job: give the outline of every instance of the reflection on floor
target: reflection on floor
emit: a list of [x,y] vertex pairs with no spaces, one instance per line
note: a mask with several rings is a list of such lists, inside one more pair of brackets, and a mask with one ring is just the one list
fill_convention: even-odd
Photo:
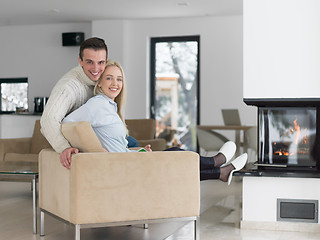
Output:
[[[224,183],[217,181],[207,181],[201,182],[201,211],[200,224],[201,240],[209,240],[213,239],[220,240],[262,240],[267,239],[284,240],[288,239],[293,240],[297,239],[312,240],[320,239],[320,234],[290,232],[286,232],[242,230],[239,229],[239,224],[241,204],[241,183],[240,179],[235,178],[233,182],[229,187]],[[32,234],[32,203],[31,184],[27,183],[0,182],[0,240],[61,240],[74,239],[74,230],[72,226],[60,222],[55,219],[48,216],[45,220],[45,228],[46,236],[42,237]],[[111,227],[107,228],[87,229],[81,230],[81,240],[109,240],[113,239],[128,240],[193,240],[193,225],[190,223],[162,223],[160,224],[149,224],[149,229],[145,230],[142,226]]]

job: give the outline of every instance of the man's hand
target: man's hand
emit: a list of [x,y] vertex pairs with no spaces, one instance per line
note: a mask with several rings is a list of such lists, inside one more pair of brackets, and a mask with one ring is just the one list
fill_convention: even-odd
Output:
[[71,154],[75,154],[79,152],[80,151],[76,148],[66,148],[60,155],[60,161],[62,165],[68,169],[70,169],[71,159]]

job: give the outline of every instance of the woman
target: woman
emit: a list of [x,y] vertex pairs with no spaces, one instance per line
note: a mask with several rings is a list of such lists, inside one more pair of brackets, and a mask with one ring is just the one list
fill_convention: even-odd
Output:
[[[124,119],[124,112],[126,97],[126,87],[124,73],[120,64],[112,60],[108,60],[104,72],[96,84],[94,90],[95,96],[89,99],[86,103],[66,117],[63,121],[64,122],[88,121],[91,125],[102,145],[108,152],[129,152],[134,151],[126,147],[128,143],[126,139],[127,131]],[[232,173],[243,168],[247,160],[247,153],[243,154],[231,162],[231,160],[236,150],[236,145],[230,141],[223,145],[218,154],[213,157],[206,157],[200,156],[200,176],[201,180],[212,179],[219,179],[230,184],[232,177]],[[166,149],[166,151],[183,151],[181,148],[174,148]],[[144,148],[148,151],[152,151],[150,144]]]

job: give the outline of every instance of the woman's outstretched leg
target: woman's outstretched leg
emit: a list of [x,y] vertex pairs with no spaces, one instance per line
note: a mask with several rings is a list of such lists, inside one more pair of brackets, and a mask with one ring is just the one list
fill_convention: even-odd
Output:
[[[246,163],[247,159],[247,154],[245,153],[238,157],[232,161],[231,160],[236,150],[236,146],[233,142],[229,141],[230,142],[225,143],[219,151],[217,155],[212,157],[208,157],[200,156],[200,180],[219,179],[224,182],[228,182],[230,184],[232,177],[233,172],[238,171],[244,167]],[[163,151],[185,151],[178,147],[172,147]]]
[[228,164],[228,165],[221,168],[215,168],[200,170],[200,181],[207,180],[220,180],[224,182],[227,182],[231,171],[235,169],[233,165],[232,164]]
[[228,164],[234,155],[236,151],[236,146],[234,142],[230,141],[228,141],[222,146],[218,152],[218,154],[212,157],[201,157],[200,160],[200,170],[211,169],[215,167],[216,169],[224,164]]
[[244,153],[232,161],[231,162],[230,164],[225,165],[225,166],[220,168],[220,172],[219,179],[224,182],[228,182],[228,184],[229,186],[232,180],[233,174],[233,173],[242,169],[246,164],[248,156],[247,153]]

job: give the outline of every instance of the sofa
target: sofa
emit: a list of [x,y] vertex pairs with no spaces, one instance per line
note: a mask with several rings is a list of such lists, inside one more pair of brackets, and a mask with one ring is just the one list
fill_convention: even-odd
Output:
[[45,213],[70,224],[75,227],[75,239],[80,240],[80,230],[84,228],[142,224],[169,221],[193,221],[195,228],[195,239],[199,236],[197,230],[197,219],[200,209],[199,154],[187,151],[175,152],[160,151],[146,152],[131,152],[115,153],[105,152],[102,147],[88,122],[64,123],[61,130],[72,146],[80,149],[81,153],[72,155],[71,169],[67,170],[60,164],[59,155],[51,149],[45,149],[40,152],[39,161],[39,202],[41,222],[40,235],[44,236],[44,221]]
[[128,119],[125,121],[129,132],[129,135],[135,138],[139,142],[139,146],[142,147],[147,146],[145,145],[150,144],[152,149],[155,151],[160,151],[165,149],[166,147],[166,140],[162,138],[155,138],[156,129],[155,120],[153,119]]
[[19,161],[25,162],[23,161],[30,162],[38,162],[39,153],[42,149],[47,148],[51,148],[51,145],[49,143],[41,133],[40,130],[40,120],[36,120],[32,136],[28,138],[0,139],[0,161],[14,161],[21,162]]

